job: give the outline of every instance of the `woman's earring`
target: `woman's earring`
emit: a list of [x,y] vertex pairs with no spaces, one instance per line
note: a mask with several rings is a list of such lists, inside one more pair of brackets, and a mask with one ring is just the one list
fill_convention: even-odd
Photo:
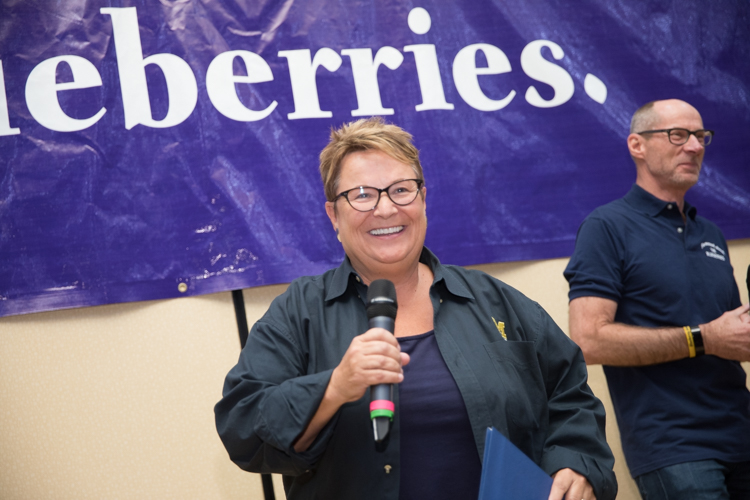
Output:
[[340,237],[338,228],[336,228],[336,235],[339,242],[341,242],[341,237]]

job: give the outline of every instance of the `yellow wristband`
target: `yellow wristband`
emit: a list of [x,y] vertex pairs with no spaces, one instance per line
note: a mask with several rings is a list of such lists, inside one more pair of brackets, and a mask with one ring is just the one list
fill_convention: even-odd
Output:
[[690,326],[684,326],[683,329],[686,335],[689,351],[689,357],[692,358],[696,357],[696,352],[694,340],[692,332]]

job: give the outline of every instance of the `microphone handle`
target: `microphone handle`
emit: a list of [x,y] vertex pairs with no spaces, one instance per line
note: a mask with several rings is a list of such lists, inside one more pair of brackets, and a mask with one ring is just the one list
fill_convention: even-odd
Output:
[[395,325],[395,320],[387,316],[376,316],[369,319],[369,328],[382,328],[390,332],[390,333],[394,333]]
[[[371,401],[382,400],[386,400],[393,401],[393,389],[391,384],[378,384],[371,387]],[[369,328],[381,328],[393,333],[395,328],[395,319],[385,316],[376,316],[369,319]]]
[[[388,436],[390,430],[391,420],[392,417],[384,416],[373,416],[373,411],[371,411],[371,419],[373,423],[374,438],[377,445],[383,443]],[[371,403],[375,401],[388,401],[392,403],[394,399],[393,394],[393,384],[379,384],[371,387]],[[395,319],[385,316],[377,316],[369,319],[369,328],[382,328],[392,333],[394,332],[395,323]]]

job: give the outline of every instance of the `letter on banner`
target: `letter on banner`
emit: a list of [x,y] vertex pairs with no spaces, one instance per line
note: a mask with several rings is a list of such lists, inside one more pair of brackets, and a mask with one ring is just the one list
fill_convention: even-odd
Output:
[[[414,55],[423,103],[415,106],[416,111],[435,110],[441,109],[448,110],[454,110],[454,105],[446,102],[437,57],[435,45],[431,44],[417,44],[404,46],[404,52],[412,52]],[[417,35],[423,35],[430,31],[431,25],[431,18],[427,10],[421,7],[415,7],[410,12],[407,20],[410,30]]]
[[[101,8],[100,13],[111,16],[123,102],[126,129],[130,129],[139,124],[156,128],[165,128],[178,125],[188,118],[196,106],[198,93],[194,74],[186,62],[173,54],[154,54],[144,59],[139,33],[136,7],[125,8]],[[162,120],[154,120],[151,112],[145,68],[149,63],[160,67],[166,81],[168,97],[168,112]]]
[[[453,67],[453,74],[454,82],[459,93],[467,104],[481,111],[493,111],[501,109],[508,105],[516,94],[514,89],[506,97],[500,100],[494,100],[487,97],[481,89],[477,75],[492,75],[510,72],[511,68],[508,58],[499,48],[488,44],[473,44],[461,49],[454,58]],[[487,67],[480,68],[476,67],[476,53],[480,50],[484,52],[487,62]]]
[[[95,124],[105,114],[106,109],[102,107],[94,116],[86,119],[76,119],[69,116],[62,110],[57,95],[58,91],[74,89],[82,89],[101,86],[102,82],[100,74],[91,62],[79,56],[69,55],[63,55],[44,60],[35,67],[29,75],[25,89],[25,97],[28,109],[33,118],[43,126],[51,130],[62,132],[73,132],[85,129]],[[56,75],[58,65],[63,62],[69,65],[73,78],[72,82],[57,83]]]
[[[272,81],[273,75],[270,67],[260,55],[252,52],[241,50],[235,50],[222,53],[216,56],[208,67],[206,77],[206,87],[209,98],[218,111],[225,116],[233,120],[245,122],[257,121],[266,118],[279,104],[275,100],[263,110],[258,111],[247,108],[239,99],[235,83],[242,83],[251,84]],[[233,65],[235,58],[241,59],[245,65],[247,76],[234,74]]]
[[373,61],[372,50],[368,48],[360,49],[342,49],[341,54],[350,57],[358,104],[358,109],[351,111],[352,116],[391,115],[395,112],[392,108],[384,108],[382,104],[377,74],[379,66],[384,65],[392,70],[397,69],[403,61],[404,57],[398,50],[392,47],[386,46],[379,49]]
[[554,97],[548,101],[543,99],[534,86],[528,88],[525,95],[527,102],[536,107],[545,108],[559,106],[570,100],[574,93],[574,83],[572,77],[561,67],[543,58],[541,52],[542,47],[548,47],[556,60],[561,60],[564,56],[564,51],[560,46],[553,42],[545,40],[537,40],[530,43],[523,49],[520,59],[522,69],[529,77],[552,86],[555,92]]
[[454,105],[446,102],[436,53],[435,45],[429,44],[419,44],[417,45],[408,45],[403,48],[404,52],[413,52],[415,59],[419,83],[423,102],[415,107],[416,111],[435,110],[454,110]]
[[287,115],[287,119],[324,118],[332,118],[332,111],[321,111],[317,88],[316,73],[318,68],[322,66],[332,73],[338,70],[342,62],[341,57],[332,49],[324,47],[318,50],[311,62],[310,49],[279,51],[277,56],[287,58],[295,107],[295,111]]
[[20,134],[20,128],[11,128],[10,125],[8,107],[4,76],[2,65],[2,61],[0,59],[0,136],[15,135]]

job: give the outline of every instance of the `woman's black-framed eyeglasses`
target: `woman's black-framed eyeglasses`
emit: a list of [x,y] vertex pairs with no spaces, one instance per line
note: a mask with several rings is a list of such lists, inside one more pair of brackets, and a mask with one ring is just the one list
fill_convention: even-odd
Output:
[[703,147],[708,146],[711,142],[715,131],[702,129],[701,130],[691,131],[681,128],[674,128],[670,129],[647,130],[635,133],[639,135],[664,132],[667,133],[670,143],[677,145],[682,145],[688,142],[690,135],[694,135],[698,141]]
[[335,201],[342,197],[346,199],[350,206],[356,210],[362,212],[366,212],[374,210],[377,206],[381,198],[381,194],[385,192],[391,201],[398,206],[406,206],[413,202],[416,198],[424,182],[419,179],[407,179],[398,181],[383,189],[367,186],[360,186],[342,192],[337,195]]

